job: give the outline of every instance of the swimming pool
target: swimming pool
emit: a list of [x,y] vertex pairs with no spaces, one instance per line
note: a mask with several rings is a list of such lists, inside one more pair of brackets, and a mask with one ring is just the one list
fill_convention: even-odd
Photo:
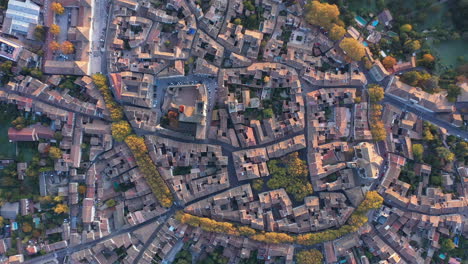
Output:
[[366,47],[368,47],[368,43],[364,41],[361,43]]
[[378,20],[374,20],[371,24],[374,28],[376,26],[380,23],[379,22]]
[[356,16],[355,18],[356,22],[358,22],[361,26],[365,26],[367,23],[367,21],[363,18],[360,16]]

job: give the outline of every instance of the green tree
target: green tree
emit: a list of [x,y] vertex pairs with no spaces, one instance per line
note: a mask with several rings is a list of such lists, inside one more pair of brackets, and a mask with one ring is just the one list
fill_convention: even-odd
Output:
[[272,118],[274,114],[272,109],[270,108],[265,108],[267,109],[263,109],[263,118],[268,119],[268,118]]
[[447,88],[447,97],[448,101],[453,102],[455,102],[457,99],[462,93],[461,87],[455,84],[449,84]]
[[440,242],[441,248],[442,250],[446,252],[454,249],[455,247],[455,245],[453,241],[449,238],[444,238],[443,240],[442,238],[441,244]]
[[464,141],[457,143],[455,148],[454,149],[454,153],[458,161],[463,162],[468,159],[468,143]]
[[299,158],[298,152],[294,152],[278,160],[271,160],[267,162],[268,167],[272,178],[267,182],[267,186],[271,189],[285,188],[286,192],[293,195],[296,201],[302,201],[307,196],[313,193],[312,186],[308,180],[308,174],[309,174],[306,163]]
[[13,62],[11,61],[6,61],[0,64],[0,71],[6,74],[11,74],[11,70],[13,66]]
[[448,162],[450,162],[454,160],[455,156],[448,148],[444,147],[437,147],[436,150],[437,155],[443,159]]
[[116,205],[116,201],[114,199],[110,199],[108,200],[107,200],[105,204],[106,204],[107,207],[114,207]]
[[35,39],[40,41],[44,41],[45,39],[46,32],[44,27],[41,25],[39,25],[35,27],[34,34]]
[[241,19],[239,18],[235,18],[237,19],[234,19],[233,23],[237,25],[241,25],[242,23]]
[[255,179],[252,183],[252,188],[256,190],[257,191],[263,190],[262,189],[264,185],[264,181],[261,179]]
[[420,144],[413,144],[413,154],[415,158],[417,161],[421,161],[423,156],[424,149],[422,145]]
[[432,93],[437,92],[439,87],[439,79],[437,76],[433,76],[429,78],[422,81],[421,84],[421,85],[425,92]]

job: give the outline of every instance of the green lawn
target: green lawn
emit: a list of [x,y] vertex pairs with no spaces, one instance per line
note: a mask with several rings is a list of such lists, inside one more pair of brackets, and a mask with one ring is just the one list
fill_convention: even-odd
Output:
[[468,40],[458,39],[460,40],[449,40],[443,41],[439,43],[431,43],[431,47],[432,47],[436,54],[435,55],[440,59],[440,63],[441,67],[437,70],[442,71],[448,67],[456,67],[459,63],[457,59],[461,56],[468,60],[468,49],[465,48],[468,46]]
[[14,143],[10,143],[8,137],[8,129],[12,120],[1,120],[0,123],[0,159],[13,158],[15,157],[15,153],[16,149]]
[[379,11],[376,6],[376,1],[374,0],[353,0],[351,1],[345,1],[345,5],[350,11],[354,11],[358,15],[363,16],[367,16],[370,14],[368,13],[373,13],[375,17],[377,15]]

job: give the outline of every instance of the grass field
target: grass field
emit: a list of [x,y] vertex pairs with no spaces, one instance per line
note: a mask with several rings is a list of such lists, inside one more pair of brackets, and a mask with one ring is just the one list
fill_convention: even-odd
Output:
[[10,143],[8,137],[8,129],[10,125],[11,120],[2,120],[0,123],[0,159],[15,158],[15,154],[16,148],[14,143]]
[[440,59],[440,63],[438,64],[437,71],[442,72],[449,68],[457,67],[460,63],[458,60],[459,57],[463,57],[466,61],[468,58],[468,49],[465,48],[468,46],[468,40],[459,39],[457,40],[449,40],[443,41],[439,43],[429,43],[429,44],[434,52],[436,57]]

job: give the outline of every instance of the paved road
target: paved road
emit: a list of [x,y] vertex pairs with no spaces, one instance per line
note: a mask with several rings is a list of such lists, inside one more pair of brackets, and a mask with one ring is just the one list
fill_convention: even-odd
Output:
[[92,241],[74,246],[70,246],[64,249],[59,250],[39,257],[33,258],[24,262],[26,264],[33,264],[57,258],[61,259],[75,252],[83,250],[89,248],[93,247],[97,244],[104,241],[114,237],[120,235],[128,233],[133,232],[143,227],[158,221],[163,217],[169,218],[174,215],[176,211],[182,209],[175,206],[173,206],[166,212],[156,217],[150,219],[143,223],[116,231],[109,235]]
[[447,130],[448,133],[468,141],[468,132],[457,127],[448,122],[445,121],[438,118],[436,113],[432,113],[421,108],[416,105],[412,104],[413,103],[404,102],[397,98],[390,95],[386,95],[382,102],[389,103],[407,111],[411,112],[417,115],[423,119]]

